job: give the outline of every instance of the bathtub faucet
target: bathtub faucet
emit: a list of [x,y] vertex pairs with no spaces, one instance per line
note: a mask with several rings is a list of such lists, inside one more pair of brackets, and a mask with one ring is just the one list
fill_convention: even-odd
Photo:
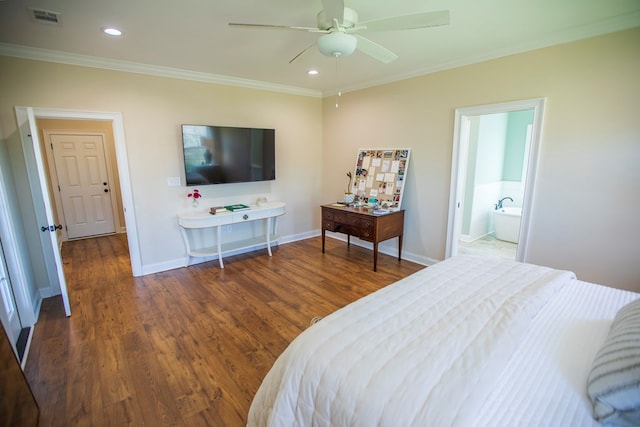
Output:
[[510,200],[511,202],[515,201],[510,197],[505,197],[501,199],[500,199],[496,205],[495,204],[495,208],[496,210],[504,208],[503,207],[503,201],[506,200]]

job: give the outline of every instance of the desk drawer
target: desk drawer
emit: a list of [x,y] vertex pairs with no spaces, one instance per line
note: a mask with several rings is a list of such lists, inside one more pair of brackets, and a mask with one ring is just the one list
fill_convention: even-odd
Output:
[[246,210],[233,213],[233,222],[238,223],[246,221],[250,221],[267,218],[274,216],[269,210],[259,211]]
[[359,227],[361,222],[360,216],[356,215],[347,215],[346,218],[346,223],[352,226],[354,226]]
[[373,220],[369,218],[359,218],[358,225],[359,237],[364,240],[371,241],[374,239],[375,229]]
[[331,222],[334,218],[334,212],[331,210],[327,209],[323,209],[322,212],[323,221],[324,220],[331,220]]
[[373,231],[374,227],[374,222],[372,219],[368,218],[359,218],[358,224],[360,228]]
[[348,224],[348,219],[347,221],[348,215],[346,214],[347,213],[335,211],[337,212],[333,212],[333,220],[337,223]]
[[323,228],[328,231],[346,234],[353,235],[357,236],[359,234],[359,230],[357,227],[353,227],[346,224],[333,221],[323,220]]
[[374,235],[373,230],[361,229],[360,228],[358,237],[363,240],[372,241],[373,241]]

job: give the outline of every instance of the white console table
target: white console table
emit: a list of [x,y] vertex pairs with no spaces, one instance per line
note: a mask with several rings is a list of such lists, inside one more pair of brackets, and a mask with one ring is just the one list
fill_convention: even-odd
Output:
[[[187,249],[188,257],[207,257],[217,255],[219,260],[220,267],[224,269],[223,254],[231,251],[244,249],[259,245],[266,244],[269,256],[271,256],[271,244],[280,237],[276,234],[276,218],[285,213],[285,202],[266,202],[259,205],[249,205],[251,209],[232,212],[228,211],[220,212],[214,215],[210,214],[208,210],[186,213],[178,215],[178,222]],[[248,239],[223,243],[221,237],[221,230],[222,226],[246,222],[257,220],[265,220],[265,234],[259,237]],[[215,245],[201,248],[192,248],[188,233],[188,229],[201,229],[204,228],[216,228],[216,240]]]

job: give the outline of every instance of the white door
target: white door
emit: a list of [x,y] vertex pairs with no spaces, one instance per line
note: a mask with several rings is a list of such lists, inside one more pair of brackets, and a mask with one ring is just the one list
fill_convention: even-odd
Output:
[[104,136],[97,134],[50,134],[51,144],[53,150],[56,170],[67,230],[69,239],[115,233],[115,226],[111,193],[109,183],[105,149]]
[[2,245],[0,243],[0,295],[2,308],[0,308],[0,319],[15,352],[15,346],[22,327],[20,321],[13,293],[9,275],[7,269]]
[[29,176],[32,199],[36,207],[34,212],[41,227],[41,243],[47,269],[52,283],[56,282],[59,287],[67,317],[71,315],[70,305],[58,242],[57,235],[55,231],[54,215],[51,206],[50,197],[40,145],[34,112],[32,107],[15,107],[16,116]]

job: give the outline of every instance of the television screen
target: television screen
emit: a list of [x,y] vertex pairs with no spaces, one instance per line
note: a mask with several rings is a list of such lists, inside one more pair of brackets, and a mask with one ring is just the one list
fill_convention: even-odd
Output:
[[186,186],[275,180],[275,129],[245,128],[199,125],[189,125],[183,124],[182,130]]

